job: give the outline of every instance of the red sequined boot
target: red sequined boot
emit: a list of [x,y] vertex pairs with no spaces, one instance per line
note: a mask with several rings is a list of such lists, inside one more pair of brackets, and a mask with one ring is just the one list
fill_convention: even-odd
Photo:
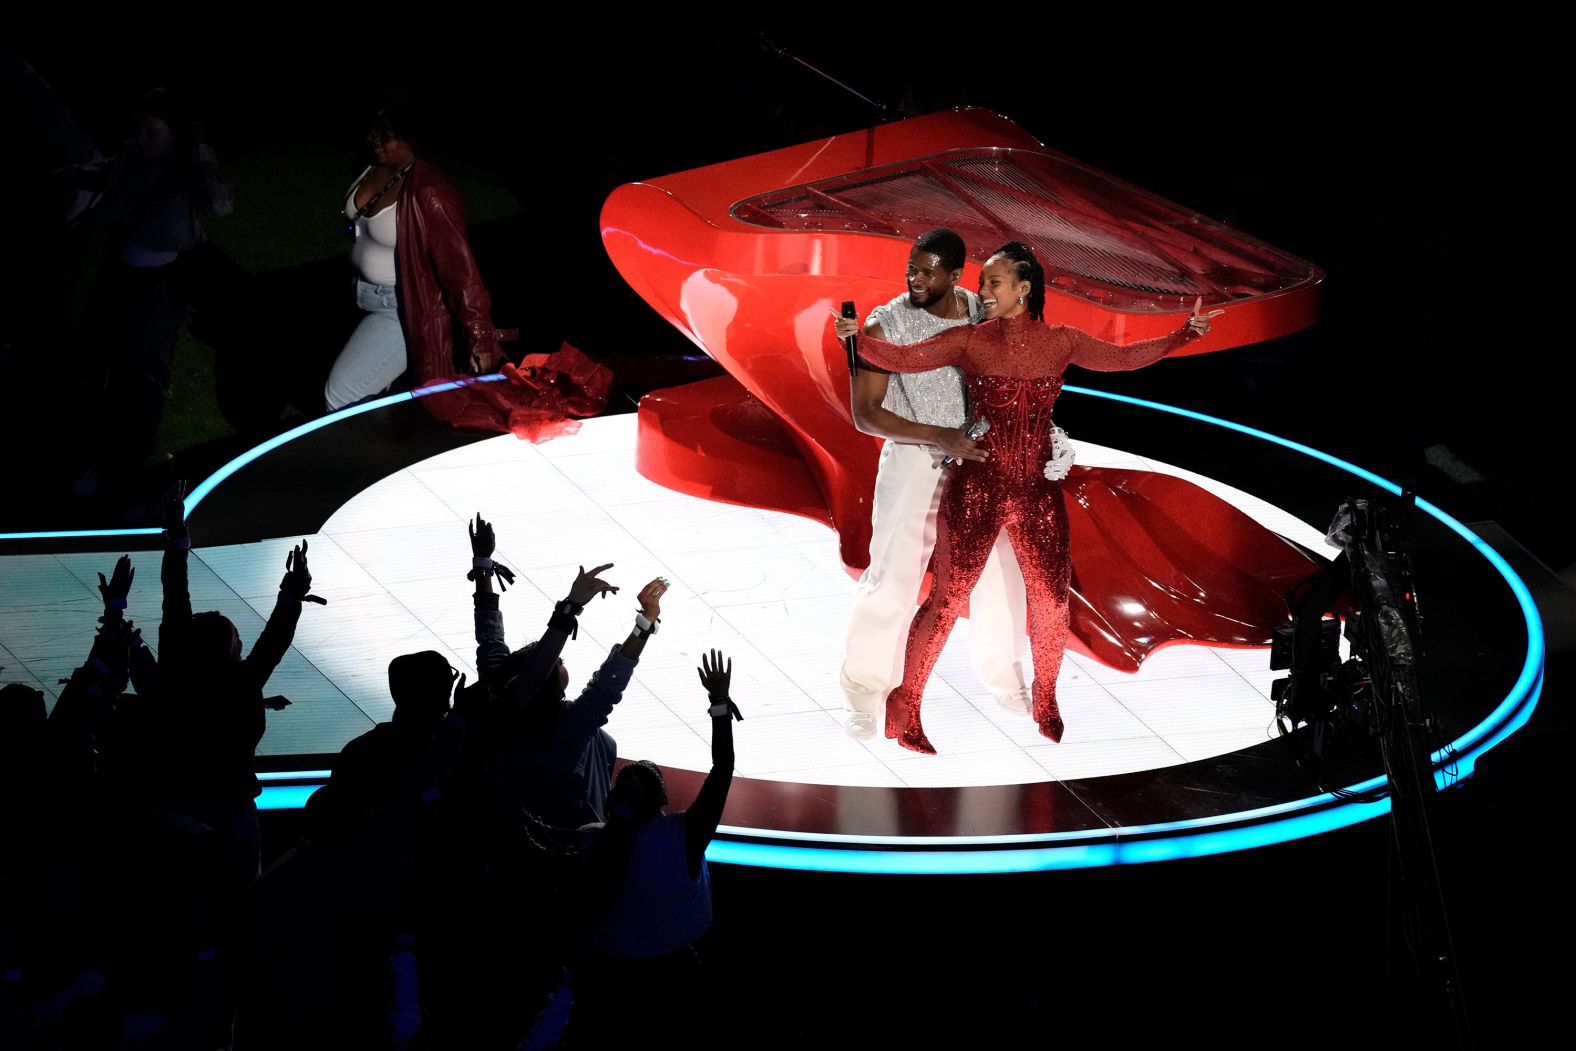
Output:
[[904,748],[924,754],[936,755],[936,749],[931,745],[922,728],[918,704],[909,701],[903,687],[901,686],[889,693],[886,704],[886,717],[885,736],[896,740]]
[[1033,715],[1042,735],[1057,743],[1061,741],[1065,728],[1053,686],[1046,691],[1035,690],[1035,700],[1033,706]]

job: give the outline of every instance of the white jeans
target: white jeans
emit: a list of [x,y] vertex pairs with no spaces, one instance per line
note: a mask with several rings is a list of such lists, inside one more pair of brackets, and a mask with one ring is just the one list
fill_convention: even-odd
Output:
[[324,390],[325,405],[330,412],[384,392],[406,371],[406,347],[397,309],[397,293],[394,287],[374,284],[358,279],[356,287],[356,304],[366,312],[333,365]]
[[[941,455],[929,447],[887,441],[881,454],[873,498],[870,564],[859,580],[849,621],[841,682],[850,712],[864,712],[882,718],[886,695],[902,681],[905,649],[910,625],[918,606],[919,591],[934,548],[943,469],[935,466]],[[969,640],[971,660],[977,677],[999,698],[1026,688],[1021,664],[1027,653],[1027,610],[1023,577],[1004,531],[998,538],[971,597]]]

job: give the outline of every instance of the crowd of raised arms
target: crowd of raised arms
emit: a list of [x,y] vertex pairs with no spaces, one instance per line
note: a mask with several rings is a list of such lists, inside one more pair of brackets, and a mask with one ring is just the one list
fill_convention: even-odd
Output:
[[104,607],[91,649],[47,712],[43,692],[17,683],[0,692],[0,775],[3,779],[0,1046],[24,1048],[432,1048],[601,1047],[621,1038],[684,1046],[705,1025],[704,988],[693,941],[712,924],[705,853],[722,815],[734,767],[730,660],[715,650],[701,658],[699,697],[711,713],[712,767],[687,810],[670,812],[662,771],[647,761],[616,768],[616,745],[604,728],[660,622],[667,581],[655,578],[638,592],[634,624],[575,695],[561,656],[587,603],[620,591],[603,576],[611,565],[579,570],[533,642],[508,644],[496,594],[515,578],[494,556],[494,528],[479,515],[469,525],[473,559],[454,573],[473,581],[477,680],[472,684],[435,650],[397,656],[387,667],[394,716],[348,743],[302,813],[300,839],[263,870],[254,758],[268,715],[291,702],[268,694],[268,681],[290,646],[305,604],[317,604],[305,540],[289,553],[272,614],[248,654],[227,616],[193,611],[187,585],[188,537],[180,484],[166,496],[162,615],[156,647],[147,645],[127,603],[137,568],[124,556],[98,581]]

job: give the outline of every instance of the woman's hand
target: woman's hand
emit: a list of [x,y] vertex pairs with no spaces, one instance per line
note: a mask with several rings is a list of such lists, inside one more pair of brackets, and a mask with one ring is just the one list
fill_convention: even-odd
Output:
[[660,615],[660,600],[670,586],[668,580],[659,577],[649,582],[640,592],[637,597],[643,615],[648,620],[654,622],[658,620]]
[[1210,329],[1212,319],[1225,313],[1224,309],[1216,309],[1206,313],[1202,313],[1202,297],[1196,297],[1192,314],[1189,318],[1187,324],[1199,337],[1207,334]]

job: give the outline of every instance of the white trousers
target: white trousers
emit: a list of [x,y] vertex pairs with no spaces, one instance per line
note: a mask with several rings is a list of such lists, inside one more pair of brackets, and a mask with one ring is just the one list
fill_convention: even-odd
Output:
[[[929,447],[888,441],[881,452],[873,499],[870,564],[858,582],[848,628],[841,680],[849,710],[883,717],[886,695],[902,681],[905,651],[910,625],[918,606],[919,591],[934,548],[943,469],[936,468],[941,455]],[[982,575],[971,596],[969,638],[971,661],[978,678],[999,698],[1026,688],[1022,665],[1028,649],[1025,584],[1004,530],[997,538]]]
[[324,390],[325,407],[332,412],[386,391],[405,371],[407,366],[404,333],[398,316],[397,291],[393,286],[377,285],[358,279],[356,290],[357,305],[366,312],[333,365]]

